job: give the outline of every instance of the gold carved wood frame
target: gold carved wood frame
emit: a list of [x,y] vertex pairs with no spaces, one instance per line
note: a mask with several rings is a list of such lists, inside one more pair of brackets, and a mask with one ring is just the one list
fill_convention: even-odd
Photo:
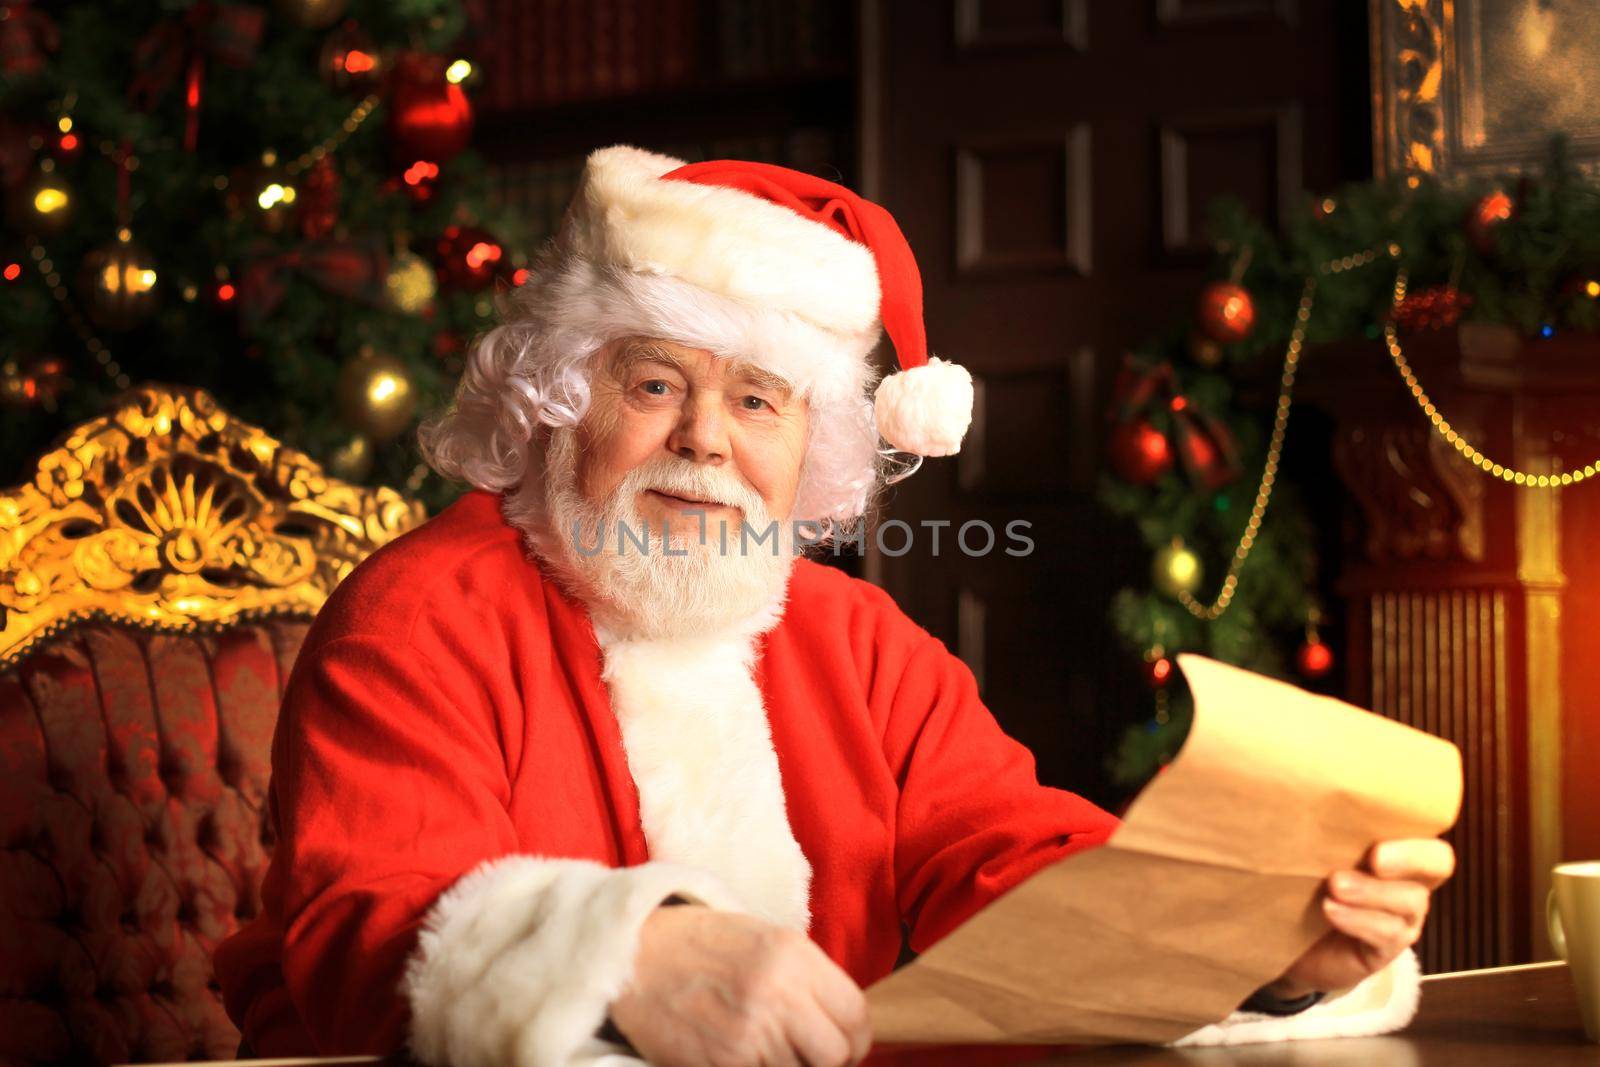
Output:
[[103,620],[175,632],[204,631],[249,618],[277,615],[311,618],[342,578],[373,550],[426,519],[424,507],[387,488],[364,488],[329,478],[310,458],[223,411],[203,389],[148,385],[125,392],[110,414],[79,426],[40,461],[31,482],[0,492],[0,670],[17,663],[30,648],[79,621]]
[[1570,138],[1574,158],[1587,165],[1600,161],[1600,82],[1588,75],[1600,62],[1600,21],[1588,5],[1555,3],[1550,0],[1369,0],[1375,169],[1379,173],[1451,176],[1521,170],[1544,156],[1551,135],[1564,131]]

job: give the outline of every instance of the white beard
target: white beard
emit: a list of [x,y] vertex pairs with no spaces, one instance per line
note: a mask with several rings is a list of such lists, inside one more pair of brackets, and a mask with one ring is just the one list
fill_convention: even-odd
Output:
[[[776,545],[767,530],[773,523],[760,495],[731,472],[663,455],[629,471],[604,500],[595,503],[582,496],[577,487],[578,433],[568,426],[552,430],[538,486],[521,485],[507,515],[529,534],[529,543],[567,589],[585,602],[602,637],[655,638],[739,631],[751,636],[771,628],[781,614],[795,555],[795,532],[789,522],[776,522]],[[660,525],[648,530],[643,551],[635,538],[646,530],[636,506],[637,493],[652,488],[689,498],[711,500],[738,508],[746,525],[767,539],[742,538],[736,523],[725,528],[706,518],[702,536],[674,537],[664,545]]]

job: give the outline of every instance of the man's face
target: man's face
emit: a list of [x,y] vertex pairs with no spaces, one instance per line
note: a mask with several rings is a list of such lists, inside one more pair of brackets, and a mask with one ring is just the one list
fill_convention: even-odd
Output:
[[[578,429],[577,490],[589,503],[603,502],[629,471],[666,455],[715,469],[742,482],[763,501],[768,517],[782,523],[790,514],[798,487],[807,427],[807,405],[782,380],[758,368],[664,339],[629,337],[609,342],[597,355],[590,407]],[[744,516],[738,507],[642,489],[634,497],[637,514],[656,532],[665,524],[671,537],[697,540],[705,533],[714,538],[721,523],[735,536]]]

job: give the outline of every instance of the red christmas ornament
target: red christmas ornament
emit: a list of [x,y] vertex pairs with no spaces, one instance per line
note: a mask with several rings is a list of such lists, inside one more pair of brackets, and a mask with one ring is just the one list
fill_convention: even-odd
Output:
[[1230,282],[1215,282],[1205,287],[1200,294],[1197,315],[1201,331],[1215,341],[1225,344],[1236,343],[1247,338],[1253,329],[1256,312],[1252,296],[1243,286]]
[[1497,189],[1477,201],[1469,211],[1464,227],[1469,240],[1480,255],[1487,256],[1494,252],[1496,245],[1496,236],[1502,224],[1512,218],[1515,212],[1514,200],[1504,191]]
[[1308,678],[1318,679],[1328,674],[1334,664],[1334,656],[1330,647],[1318,636],[1313,628],[1309,633],[1307,639],[1299,648],[1296,658],[1297,665],[1301,673]]
[[1147,420],[1141,417],[1123,421],[1114,428],[1108,442],[1109,459],[1113,468],[1120,477],[1132,484],[1146,486],[1154,483],[1172,467],[1175,458],[1168,438]]
[[1409,292],[1393,310],[1392,317],[1397,327],[1405,331],[1445,329],[1453,327],[1459,322],[1463,313],[1473,305],[1473,298],[1451,285],[1439,285]]
[[506,264],[505,250],[498,240],[486,231],[478,227],[452,225],[445,230],[434,246],[434,259],[440,287],[477,292],[490,286]]
[[295,203],[295,219],[301,234],[309,240],[328,236],[337,224],[341,190],[341,176],[330,157],[324,156],[309,169],[301,180]]
[[446,62],[443,57],[422,53],[407,53],[397,61],[393,73],[388,113],[388,131],[392,156],[396,162],[406,166],[420,159],[442,164],[468,146],[473,123],[473,111],[468,97],[459,85],[453,84],[445,77]]

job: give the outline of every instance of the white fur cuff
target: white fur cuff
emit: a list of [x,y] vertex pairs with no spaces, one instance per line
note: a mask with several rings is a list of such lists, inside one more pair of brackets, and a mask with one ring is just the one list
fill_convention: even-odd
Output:
[[1273,1016],[1252,1012],[1235,1012],[1219,1023],[1208,1025],[1168,1044],[1174,1046],[1247,1044],[1260,1042],[1377,1035],[1403,1029],[1415,1016],[1420,999],[1420,966],[1413,950],[1407,949],[1387,967],[1344,992],[1327,998],[1307,1010],[1291,1016]]
[[658,860],[615,870],[590,860],[511,855],[486,861],[447,890],[429,911],[401,986],[411,1006],[410,1050],[422,1063],[460,1067],[571,1067],[633,1061],[616,1057],[619,1047],[595,1037],[610,1005],[631,978],[639,930],[652,910],[673,893],[721,910],[746,910],[717,878],[698,869]]

